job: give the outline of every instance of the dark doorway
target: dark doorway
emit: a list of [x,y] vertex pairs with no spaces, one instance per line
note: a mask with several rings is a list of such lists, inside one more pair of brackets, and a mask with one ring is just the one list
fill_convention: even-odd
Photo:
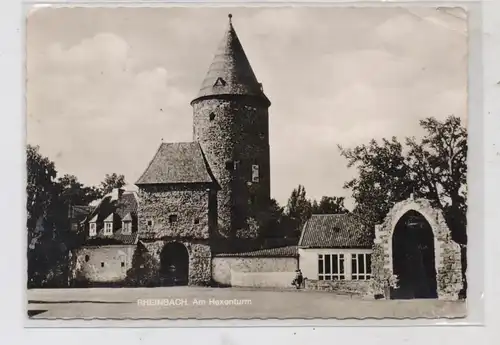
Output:
[[174,285],[188,285],[189,267],[189,255],[187,249],[182,243],[176,242],[170,242],[165,245],[161,253],[160,260],[161,258],[160,276],[163,285],[171,286]]
[[397,299],[430,298],[437,298],[437,288],[435,264],[434,238],[432,228],[423,216],[419,213],[412,210],[403,215],[396,225],[393,235],[392,247],[393,255],[393,272],[398,278],[398,288],[391,291],[391,299]]

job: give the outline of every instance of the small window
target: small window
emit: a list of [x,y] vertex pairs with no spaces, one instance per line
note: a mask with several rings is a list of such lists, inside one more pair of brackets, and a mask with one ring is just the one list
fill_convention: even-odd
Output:
[[77,231],[79,227],[78,224],[79,223],[72,223],[71,226],[72,231]]
[[106,222],[105,225],[105,229],[104,234],[106,235],[110,235],[112,234],[113,224],[112,222]]
[[214,84],[214,86],[224,86],[226,85],[226,81],[220,77],[219,76]]
[[152,227],[154,223],[152,219],[148,219],[147,221],[147,225],[148,227]]
[[121,267],[124,267],[125,265],[125,263],[123,262],[121,262]]
[[200,222],[199,218],[195,218],[194,220],[194,224],[199,224]]
[[95,223],[90,223],[89,228],[90,226],[89,231],[89,236],[96,236],[97,234],[97,224]]
[[255,164],[253,164],[252,167],[252,182],[256,183],[259,182],[259,165]]
[[227,161],[225,165],[226,169],[226,170],[233,171],[234,169],[234,162],[232,161]]
[[89,255],[85,255],[85,262],[88,262],[90,258]]
[[179,217],[175,214],[171,214],[173,215],[169,215],[169,223],[172,223],[170,224],[177,222],[178,218]]
[[209,115],[209,120],[212,121],[215,119],[215,113],[211,112]]
[[101,267],[104,267],[104,262],[101,262]]
[[132,229],[132,225],[130,221],[125,221],[127,222],[123,222],[123,231],[121,231],[125,234],[130,234]]

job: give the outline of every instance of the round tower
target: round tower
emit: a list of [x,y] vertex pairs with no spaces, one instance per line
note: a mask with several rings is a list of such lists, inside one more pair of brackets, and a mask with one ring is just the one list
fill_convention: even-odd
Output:
[[259,226],[265,218],[270,196],[270,166],[268,110],[270,102],[263,92],[262,86],[257,80],[235,31],[229,14],[229,24],[223,39],[216,52],[214,59],[202,84],[199,94],[191,103],[193,107],[193,140],[199,142],[210,169],[218,185],[218,189],[213,197],[217,211],[217,223],[218,234],[225,238],[256,238]]

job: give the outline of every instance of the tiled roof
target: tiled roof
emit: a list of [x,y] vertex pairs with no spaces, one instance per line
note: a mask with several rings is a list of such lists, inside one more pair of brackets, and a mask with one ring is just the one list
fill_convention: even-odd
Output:
[[126,217],[130,218],[134,223],[137,218],[138,197],[135,192],[123,191],[118,198],[114,198],[112,193],[109,194],[102,198],[98,205],[94,209],[87,219],[94,221],[98,224],[97,236],[91,237],[87,236],[84,246],[111,245],[115,244],[116,245],[122,244],[124,245],[137,243],[138,234],[136,229],[133,225],[133,234],[122,234],[122,229],[114,229],[111,236],[103,234],[103,221],[110,221],[119,222],[119,226],[121,226],[122,219]]
[[230,19],[228,27],[222,40],[215,54],[214,59],[203,82],[197,98],[216,95],[246,95],[257,96],[268,102],[270,102],[264,94],[260,83],[258,82],[232,24]]
[[286,246],[288,247],[283,247],[264,249],[254,251],[237,253],[221,253],[214,255],[217,257],[298,257],[298,246]]
[[358,217],[352,214],[329,214],[327,215],[314,215],[305,223],[299,242],[299,247],[318,248],[370,248],[373,244],[373,229]]
[[150,163],[146,170],[136,183],[137,185],[158,184],[193,183],[210,183],[212,181],[199,144],[195,142],[189,142],[185,143],[163,143]]
[[137,213],[138,203],[138,198],[136,193],[132,192],[124,192],[119,199],[116,205],[116,214],[121,218],[123,218],[129,214],[135,214]]

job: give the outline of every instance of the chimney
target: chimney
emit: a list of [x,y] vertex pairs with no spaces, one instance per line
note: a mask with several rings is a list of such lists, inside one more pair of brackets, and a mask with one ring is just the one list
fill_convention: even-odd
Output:
[[111,200],[118,200],[122,195],[124,191],[123,189],[119,188],[114,188],[111,193]]

